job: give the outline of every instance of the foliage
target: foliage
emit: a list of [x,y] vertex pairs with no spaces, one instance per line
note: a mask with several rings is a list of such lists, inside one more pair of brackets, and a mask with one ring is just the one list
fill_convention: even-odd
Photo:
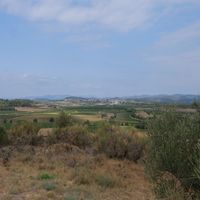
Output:
[[112,158],[127,159],[136,162],[141,158],[143,150],[143,145],[132,135],[128,132],[126,132],[122,129],[113,126],[105,125],[101,130],[99,133],[98,143],[98,147],[99,151],[105,153],[108,157]]
[[57,126],[60,128],[62,128],[72,125],[73,121],[72,117],[64,112],[61,112],[58,117],[57,122]]
[[50,123],[54,123],[55,121],[55,120],[52,116],[49,120]]
[[34,118],[33,121],[34,123],[38,123],[38,119],[36,118]]
[[200,135],[200,118],[198,114],[192,115],[188,114],[186,115],[182,115],[175,113],[171,112],[167,112],[161,116],[156,117],[149,122],[148,126],[149,138],[148,160],[147,165],[148,171],[155,182],[159,179],[161,174],[164,172],[169,172],[178,179],[181,183],[182,187],[186,190],[191,190],[198,191],[200,188],[200,182],[199,178],[196,173],[196,169],[199,167],[200,157],[199,148],[198,150]]
[[97,184],[106,189],[106,188],[110,188],[114,187],[116,183],[114,179],[108,175],[107,176],[103,175],[100,175],[96,177],[96,180]]
[[[182,189],[180,189],[176,188],[176,184],[175,181],[171,180],[162,180],[160,183],[155,186],[154,191],[156,195],[159,199],[178,200],[182,200],[186,199],[186,195]],[[188,198],[187,200],[189,200]]]
[[23,99],[19,99],[9,100],[0,99],[0,110],[7,111],[14,111],[15,109],[15,107],[28,107],[32,106],[34,102],[30,100]]
[[12,144],[19,145],[35,145],[39,143],[40,139],[40,136],[39,138],[38,133],[39,129],[36,124],[28,122],[24,122],[21,124],[17,124],[10,129],[9,132],[9,137]]
[[57,129],[54,134],[55,134],[57,141],[64,141],[70,144],[75,145],[81,148],[89,147],[92,143],[92,136],[88,131],[86,127],[86,126],[81,125],[77,124],[66,128],[61,129]]
[[3,129],[5,128],[0,127],[0,146],[3,145],[7,145],[8,143],[8,137],[7,132]]

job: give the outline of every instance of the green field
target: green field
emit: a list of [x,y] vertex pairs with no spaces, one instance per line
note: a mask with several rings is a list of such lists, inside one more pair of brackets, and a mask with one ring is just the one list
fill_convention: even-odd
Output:
[[[107,121],[113,124],[129,127],[135,127],[140,129],[144,129],[147,119],[155,115],[159,115],[168,109],[185,109],[185,107],[172,105],[165,105],[156,103],[139,103],[129,102],[117,105],[93,105],[89,103],[87,105],[67,106],[63,106],[63,102],[59,103],[56,101],[51,101],[49,102],[30,102],[33,104],[29,105],[25,104],[25,107],[21,102],[17,102],[20,106],[12,107],[8,107],[9,103],[7,102],[2,104],[0,112],[0,126],[5,127],[6,129],[10,128],[14,124],[19,123],[25,121],[36,122],[41,127],[50,128],[54,127],[57,118],[59,113],[63,111],[71,116],[76,119],[83,122],[88,121],[94,124],[103,121]],[[150,117],[144,117],[140,116],[140,112]],[[7,105],[5,111],[4,109],[3,104]]]

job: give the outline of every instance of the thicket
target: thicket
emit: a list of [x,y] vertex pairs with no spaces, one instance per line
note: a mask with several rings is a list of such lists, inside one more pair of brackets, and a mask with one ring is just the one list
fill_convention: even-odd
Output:
[[[127,159],[136,162],[141,158],[143,152],[144,146],[142,142],[129,131],[118,126],[109,124],[109,122],[102,123],[97,126],[95,130],[91,131],[90,123],[78,123],[69,115],[62,112],[59,116],[56,122],[58,126],[50,134],[43,136],[38,134],[40,127],[36,120],[32,120],[35,122],[24,122],[17,124],[13,124],[11,128],[6,132],[2,130],[0,136],[0,144],[5,142],[7,138],[11,145],[42,145],[46,144],[49,145],[59,143],[66,143],[77,146],[82,149],[87,149],[88,152],[96,153],[102,153],[106,154],[109,158],[123,159]],[[5,137],[3,140],[3,136]]]
[[41,143],[41,137],[38,136],[39,127],[34,123],[28,122],[22,122],[24,123],[14,125],[8,132],[8,137],[11,144],[16,145],[36,145],[40,143]]
[[61,112],[58,117],[56,123],[59,128],[63,128],[69,126],[71,126],[73,123],[73,119],[70,115],[65,113],[66,112]]
[[200,189],[200,121],[200,117],[199,113],[191,115],[191,114],[180,115],[180,114],[172,112],[168,112],[164,114],[159,116],[158,116],[151,120],[148,124],[149,142],[148,151],[147,170],[153,181],[155,185],[155,191],[159,198],[179,199],[174,197],[178,194],[180,199],[186,199],[191,198],[196,199],[200,199],[199,193]]
[[32,106],[34,103],[33,101],[29,100],[22,99],[8,100],[0,99],[0,110],[4,110],[8,111],[15,110],[15,107],[19,106],[20,107]]
[[3,146],[8,144],[8,137],[7,133],[3,127],[0,127],[0,146]]
[[93,141],[92,138],[92,134],[88,132],[86,126],[80,124],[76,124],[76,125],[69,126],[64,128],[59,128],[54,131],[53,135],[53,139],[54,139],[53,143],[62,142],[68,143],[72,145],[79,146],[77,147],[83,148],[90,147]]
[[104,153],[109,157],[111,158],[126,159],[136,162],[141,158],[143,152],[144,146],[142,142],[128,131],[125,131],[125,130],[115,126],[109,126],[111,125],[107,124],[101,126],[97,132],[98,134],[97,138],[98,146],[98,150],[103,153]]

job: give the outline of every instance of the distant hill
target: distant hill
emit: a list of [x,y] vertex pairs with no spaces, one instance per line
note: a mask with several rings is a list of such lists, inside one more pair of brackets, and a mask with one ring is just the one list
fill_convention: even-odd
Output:
[[84,97],[65,95],[48,95],[36,97],[29,97],[28,99],[43,101],[65,100],[66,101],[96,101],[104,101],[105,103],[105,100],[109,102],[110,101],[118,100],[118,101],[122,100],[123,101],[132,101],[150,103],[160,103],[179,104],[191,104],[195,101],[200,101],[200,95],[188,95],[177,94],[173,95],[142,95],[138,96],[122,97],[109,98],[109,97],[104,98],[90,97]]
[[69,97],[69,95],[45,95],[43,96],[37,96],[27,97],[28,99],[37,100],[45,101],[46,100],[63,100],[67,97]]
[[191,104],[195,101],[200,101],[200,95],[186,95],[176,94],[174,95],[152,95],[137,96],[129,98],[130,99],[138,101],[147,102],[164,103],[171,103],[176,104],[174,103],[181,104]]

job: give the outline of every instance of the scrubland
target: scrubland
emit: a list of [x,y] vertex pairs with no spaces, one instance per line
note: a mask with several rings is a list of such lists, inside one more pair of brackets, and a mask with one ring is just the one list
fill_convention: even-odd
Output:
[[59,200],[102,200],[100,199],[110,200],[114,199],[125,200],[200,200],[200,114],[198,106],[194,112],[177,112],[176,108],[172,110],[161,110],[154,113],[148,113],[150,117],[146,119],[147,115],[145,113],[145,123],[137,127],[145,129],[138,129],[130,125],[129,121],[125,121],[117,123],[113,119],[113,115],[118,120],[119,117],[128,119],[129,116],[136,120],[137,112],[130,112],[111,115],[112,119],[108,121],[106,114],[101,115],[101,120],[96,122],[75,117],[67,112],[61,112],[58,116],[49,118],[49,124],[40,123],[41,118],[32,117],[32,120],[28,120],[9,122],[9,126],[0,127],[0,199],[5,200],[9,199],[14,200],[27,200],[31,199],[40,200],[52,199]]

